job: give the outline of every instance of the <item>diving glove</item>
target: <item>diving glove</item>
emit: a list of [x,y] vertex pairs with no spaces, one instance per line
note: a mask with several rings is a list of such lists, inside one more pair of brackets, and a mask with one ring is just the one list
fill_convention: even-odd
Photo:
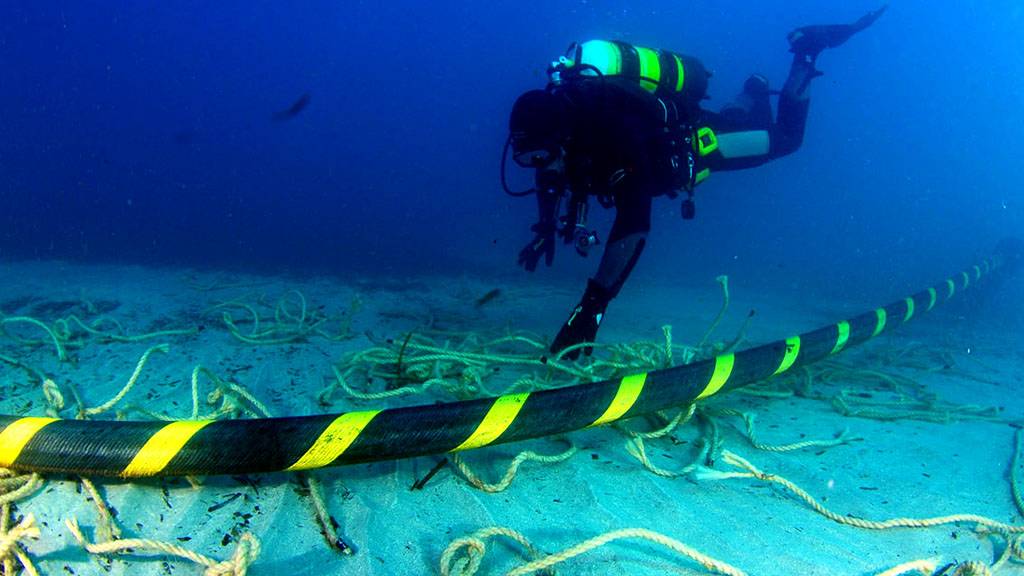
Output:
[[[551,354],[557,354],[568,347],[585,342],[595,342],[597,332],[608,304],[612,296],[608,290],[592,279],[590,279],[580,303],[576,306],[568,319],[558,333],[550,349]],[[576,360],[579,356],[581,349],[574,349],[563,356],[570,360]],[[588,357],[592,354],[592,347],[581,348]]]
[[798,28],[789,33],[787,38],[791,46],[790,51],[799,56],[813,62],[823,49],[837,47],[844,43],[855,34],[865,29],[875,22],[887,10],[887,4],[874,11],[869,12],[852,24],[834,25],[815,25]]
[[520,251],[518,258],[517,263],[522,266],[529,272],[534,272],[539,261],[543,256],[546,266],[551,266],[554,257],[555,243],[555,226],[552,224],[538,223],[531,226],[531,230],[535,233],[534,239]]

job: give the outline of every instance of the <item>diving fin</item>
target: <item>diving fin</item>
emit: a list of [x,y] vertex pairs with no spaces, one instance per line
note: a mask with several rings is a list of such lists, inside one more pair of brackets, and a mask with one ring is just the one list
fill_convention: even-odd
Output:
[[887,9],[888,5],[884,5],[879,9],[869,12],[852,24],[828,25],[816,25],[800,27],[790,32],[787,38],[790,44],[790,51],[812,63],[823,49],[840,46],[855,34],[871,26]]

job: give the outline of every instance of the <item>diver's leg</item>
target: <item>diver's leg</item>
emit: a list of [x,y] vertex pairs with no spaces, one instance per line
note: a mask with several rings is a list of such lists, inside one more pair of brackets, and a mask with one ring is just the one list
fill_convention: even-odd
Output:
[[767,79],[759,74],[752,74],[745,82],[742,90],[734,100],[724,105],[719,114],[719,125],[715,128],[726,131],[762,129],[767,129],[771,124],[771,107],[769,99],[770,92]]
[[[635,266],[644,248],[650,227],[652,197],[647,191],[634,188],[616,197],[616,217],[606,245],[595,277],[588,280],[583,297],[557,335],[550,349],[552,353],[557,353],[568,347],[585,342],[593,342],[609,302],[617,295]],[[565,354],[568,359],[575,359],[580,354],[578,349]],[[584,352],[589,355],[592,349],[585,347]]]
[[821,74],[815,69],[814,59],[806,55],[796,54],[786,81],[780,93],[776,121],[771,134],[771,157],[775,158],[787,155],[797,150],[802,145],[809,108],[809,88],[811,80]]
[[787,38],[794,56],[788,77],[780,94],[776,123],[772,136],[771,157],[779,157],[792,153],[802,144],[809,104],[809,85],[812,79],[822,74],[815,67],[817,56],[826,48],[834,48],[846,42],[849,38],[873,24],[885,11],[886,5],[879,9],[868,13],[852,24],[840,25],[817,25],[801,27],[791,32]]

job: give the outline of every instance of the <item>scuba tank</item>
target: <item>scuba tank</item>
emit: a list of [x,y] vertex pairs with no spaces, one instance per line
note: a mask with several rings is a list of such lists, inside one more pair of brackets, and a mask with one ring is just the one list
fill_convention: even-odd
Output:
[[[694,215],[693,191],[695,186],[706,178],[710,172],[706,167],[699,165],[701,159],[713,152],[717,147],[717,140],[713,131],[708,127],[695,125],[700,117],[700,103],[706,96],[710,73],[698,59],[668,51],[636,46],[621,41],[592,40],[571,44],[565,54],[549,66],[549,92],[578,81],[603,81],[609,78],[635,83],[658,99],[663,112],[666,142],[672,151],[669,159],[675,190],[685,191],[686,195],[682,207],[683,219],[692,219]],[[672,198],[677,197],[674,191],[669,194]]]
[[668,97],[688,109],[695,109],[705,97],[710,74],[698,59],[672,52],[631,45],[620,41],[591,40],[581,43],[571,43],[566,53],[549,67],[548,74],[552,85],[557,86],[578,77],[616,77],[634,80],[644,89],[661,97]]

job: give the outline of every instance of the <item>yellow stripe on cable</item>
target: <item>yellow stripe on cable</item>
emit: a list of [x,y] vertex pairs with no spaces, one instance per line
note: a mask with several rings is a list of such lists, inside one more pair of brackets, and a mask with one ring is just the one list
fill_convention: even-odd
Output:
[[947,282],[948,290],[947,300],[952,298],[954,295],[956,290],[954,281],[951,279],[947,279],[946,284]]
[[931,311],[936,303],[937,299],[937,294],[935,288],[929,288],[928,291],[930,299],[928,306],[926,311]]
[[289,471],[320,468],[330,464],[345,452],[380,410],[344,413],[333,420],[301,458],[285,470]]
[[490,444],[506,431],[518,414],[530,393],[521,393],[502,396],[497,398],[480,424],[470,437],[457,447],[451,450],[452,452],[476,448]]
[[786,371],[790,368],[799,356],[801,341],[799,336],[794,336],[786,339],[785,354],[779,366],[773,374],[776,375]]
[[966,289],[969,285],[970,281],[968,273],[965,270],[962,274],[964,281],[963,288]]
[[842,321],[836,324],[837,328],[837,340],[835,345],[829,355],[835,355],[843,349],[848,340],[850,331],[850,324],[846,321]]
[[904,323],[908,321],[913,317],[915,310],[915,303],[913,297],[906,297],[905,301],[907,309],[903,321]]
[[5,428],[0,434],[0,468],[7,468],[14,464],[26,444],[44,427],[58,420],[57,418],[39,417],[26,417],[14,421]]
[[975,279],[978,280],[981,278],[981,270],[979,266],[974,264],[973,268],[975,272]]
[[884,329],[886,325],[887,318],[887,314],[885,308],[878,308],[876,312],[877,321],[876,326],[872,334],[872,338],[878,336]]
[[593,422],[590,426],[596,426],[620,419],[635,403],[643,388],[646,380],[647,373],[633,375],[627,376],[620,381],[618,389],[615,396],[602,416]]
[[198,432],[213,421],[179,421],[170,423],[164,426],[149,438],[122,473],[122,477],[144,477],[157,475],[164,469],[173,457],[177,455],[187,442]]
[[701,394],[697,396],[696,401],[717,393],[724,385],[730,376],[733,368],[735,359],[734,354],[715,356],[715,365],[713,373],[709,382]]

